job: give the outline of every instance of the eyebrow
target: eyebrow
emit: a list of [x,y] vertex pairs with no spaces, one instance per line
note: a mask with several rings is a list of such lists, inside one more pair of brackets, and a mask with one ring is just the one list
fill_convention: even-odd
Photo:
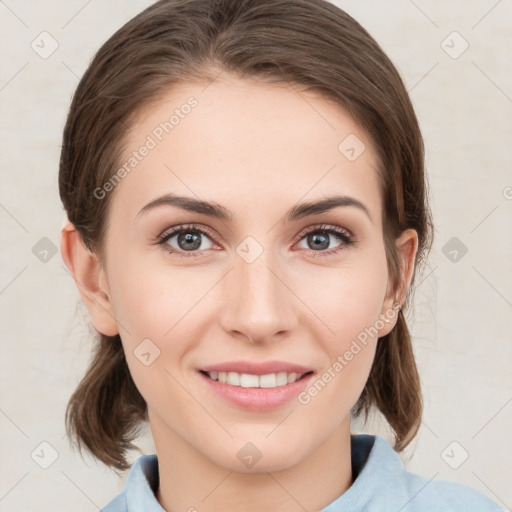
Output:
[[[178,196],[172,193],[164,195],[153,200],[144,206],[139,212],[137,216],[143,215],[154,209],[164,206],[175,206],[188,211],[193,212],[222,220],[231,221],[233,217],[232,213],[223,206],[216,203],[197,199],[190,197]],[[338,207],[345,207],[349,206],[358,208],[366,214],[373,223],[373,220],[368,209],[362,202],[355,198],[348,196],[337,195],[310,202],[307,202],[296,205],[287,212],[285,216],[288,221],[296,221],[308,216],[324,213]]]

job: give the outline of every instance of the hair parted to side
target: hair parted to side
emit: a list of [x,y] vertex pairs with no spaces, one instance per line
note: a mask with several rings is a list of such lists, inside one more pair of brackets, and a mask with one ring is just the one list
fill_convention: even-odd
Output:
[[[98,51],[80,81],[74,94],[64,130],[59,173],[60,196],[69,219],[79,232],[86,247],[103,259],[104,239],[111,193],[100,201],[93,194],[119,169],[124,140],[134,118],[141,109],[168,93],[173,85],[186,82],[212,80],[222,71],[271,83],[286,83],[320,93],[345,109],[368,135],[377,153],[383,201],[383,230],[389,271],[398,293],[401,264],[394,241],[406,228],[416,229],[419,239],[415,274],[425,261],[432,242],[432,221],[428,204],[423,141],[416,116],[402,79],[393,64],[373,38],[347,13],[325,0],[160,0],[121,27]],[[105,464],[117,470],[128,470],[127,453],[132,448],[141,422],[147,420],[147,405],[131,378],[119,335],[111,337],[100,334],[90,367],[70,399],[66,411],[66,430],[81,451],[83,446]],[[416,435],[421,421],[422,405],[420,382],[407,325],[403,314],[399,314],[397,324],[388,335],[380,339],[367,383],[352,413],[357,416],[363,411],[366,419],[373,406],[380,410],[395,433],[395,450],[402,451]],[[406,302],[410,301],[413,289],[410,285]]]

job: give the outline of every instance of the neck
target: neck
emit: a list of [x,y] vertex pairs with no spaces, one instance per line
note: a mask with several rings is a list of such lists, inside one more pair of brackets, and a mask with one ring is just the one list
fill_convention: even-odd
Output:
[[349,420],[338,431],[298,464],[284,470],[247,473],[239,472],[220,466],[208,459],[175,434],[167,431],[162,436],[158,435],[158,428],[152,428],[158,456],[160,484],[156,497],[161,506],[168,512],[189,511],[211,512],[222,510],[226,512],[242,510],[249,512],[271,511],[276,512],[301,512],[323,508],[345,492],[353,483],[352,474]]

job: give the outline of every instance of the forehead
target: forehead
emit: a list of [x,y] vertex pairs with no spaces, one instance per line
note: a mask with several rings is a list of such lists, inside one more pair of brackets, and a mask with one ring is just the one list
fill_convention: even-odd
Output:
[[358,196],[379,220],[380,200],[375,153],[367,136],[341,106],[311,91],[305,91],[295,84],[268,84],[224,74],[210,83],[182,83],[173,87],[168,93],[142,110],[131,127],[124,146],[123,161],[119,164],[127,171],[115,189],[116,202],[132,210],[132,216],[157,195],[167,192],[192,196],[225,204],[231,210],[243,209],[249,205],[278,210],[299,201],[310,200],[333,193]]

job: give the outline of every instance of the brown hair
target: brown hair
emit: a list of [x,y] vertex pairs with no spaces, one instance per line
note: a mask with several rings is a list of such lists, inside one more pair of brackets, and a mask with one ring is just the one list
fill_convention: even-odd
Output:
[[[316,91],[344,108],[367,133],[377,153],[383,200],[383,228],[389,272],[398,288],[401,263],[394,241],[407,228],[415,229],[420,237],[415,267],[425,261],[432,242],[432,223],[427,197],[423,142],[415,112],[399,73],[375,40],[347,13],[325,0],[160,0],[126,23],[100,48],[81,79],[73,97],[64,131],[59,174],[60,195],[69,219],[79,232],[86,247],[101,257],[111,193],[100,202],[93,192],[113,176],[120,163],[124,140],[137,112],[169,91],[174,83],[213,79],[221,70],[246,78],[255,77],[270,83],[278,82],[298,85],[307,90]],[[126,452],[136,447],[132,444],[141,422],[147,420],[147,406],[131,378],[119,336],[110,337],[100,334],[89,369],[70,399],[66,412],[66,430],[81,450],[83,445],[102,462],[118,470],[127,470]],[[388,335],[380,339],[367,383],[352,412],[357,416],[364,411],[366,420],[373,405],[380,410],[395,433],[395,450],[400,451],[415,437],[421,421],[422,405],[420,383],[407,325],[403,314],[399,314],[397,324]],[[407,302],[412,294],[412,285],[407,292]]]

